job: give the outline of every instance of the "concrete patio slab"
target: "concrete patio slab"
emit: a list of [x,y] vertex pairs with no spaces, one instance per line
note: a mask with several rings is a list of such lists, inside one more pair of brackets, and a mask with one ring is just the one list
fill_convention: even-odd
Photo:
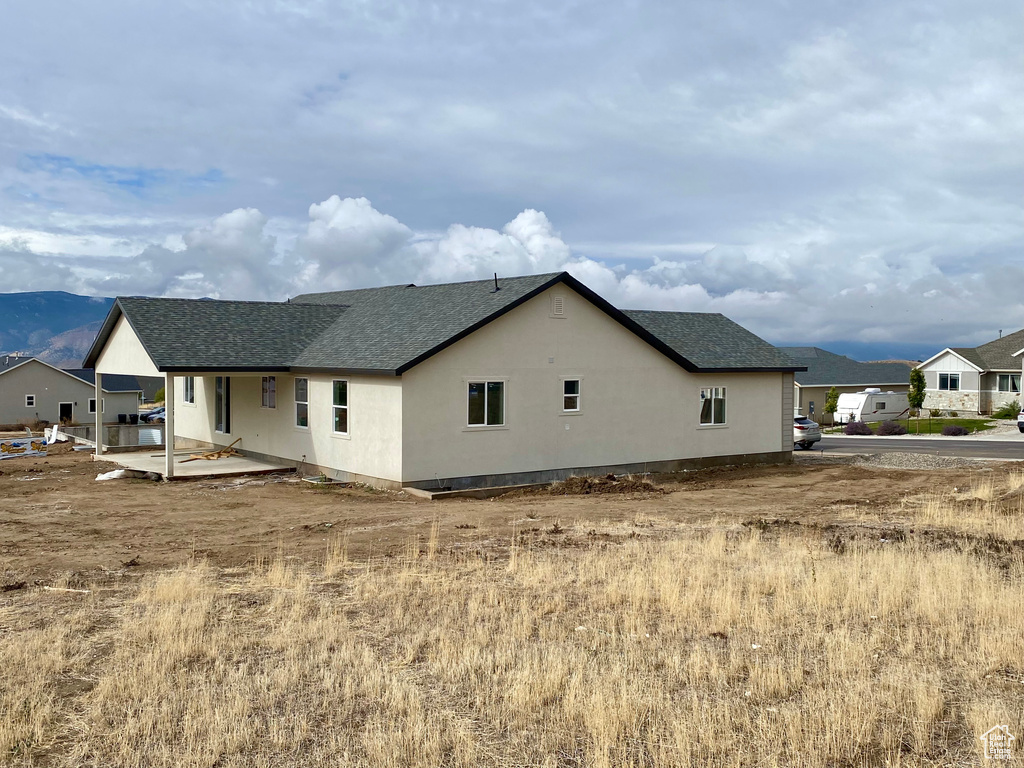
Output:
[[[198,449],[187,451],[175,451],[174,476],[170,480],[179,480],[277,473],[282,472],[294,472],[294,467],[262,461],[243,456],[231,456],[214,460],[205,460],[201,459],[182,463],[193,454],[204,452]],[[154,472],[164,477],[165,466],[165,453],[136,452],[132,453],[105,454],[101,460],[111,461],[126,468],[144,472]]]

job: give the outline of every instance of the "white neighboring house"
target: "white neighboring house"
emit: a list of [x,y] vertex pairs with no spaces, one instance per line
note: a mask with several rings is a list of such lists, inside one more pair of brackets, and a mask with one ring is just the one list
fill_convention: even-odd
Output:
[[[566,273],[420,287],[405,285],[300,296],[283,303],[171,299],[117,298],[85,361],[104,377],[114,373],[165,376],[168,407],[166,429],[182,445],[225,446],[241,438],[238,448],[250,456],[292,463],[343,480],[358,480],[385,487],[464,488],[548,481],[577,473],[664,471],[726,463],[791,461],[792,452],[793,372],[803,368],[766,342],[719,314],[619,310]],[[174,476],[173,457],[165,457],[165,475]]]
[[1020,330],[974,348],[947,348],[917,366],[925,373],[926,393],[924,408],[971,414],[988,414],[1010,401],[1020,402],[1022,359],[1024,351],[1024,330]]
[[[59,369],[34,357],[1,356],[0,361],[0,425],[25,425],[40,421],[55,423],[93,423],[96,418],[96,394],[91,370],[78,369],[70,370]],[[141,388],[134,376],[109,377],[99,397],[101,410],[100,416],[104,422],[117,422],[119,415],[137,414]]]

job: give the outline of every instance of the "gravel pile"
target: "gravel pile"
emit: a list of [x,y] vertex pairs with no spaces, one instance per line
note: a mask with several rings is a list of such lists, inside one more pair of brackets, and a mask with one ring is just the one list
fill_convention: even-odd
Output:
[[915,469],[926,470],[935,469],[958,468],[977,465],[977,460],[953,457],[945,457],[914,453],[895,452],[891,453],[872,454],[856,457],[853,463],[864,466],[899,469]]

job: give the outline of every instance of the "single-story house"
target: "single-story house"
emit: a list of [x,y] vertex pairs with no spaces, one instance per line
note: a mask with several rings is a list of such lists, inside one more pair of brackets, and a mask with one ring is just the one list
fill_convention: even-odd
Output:
[[[168,408],[165,429],[184,447],[237,445],[246,455],[289,463],[339,479],[363,481],[383,487],[462,488],[540,482],[582,473],[661,471],[723,463],[791,461],[793,373],[803,368],[771,345],[719,314],[619,310],[565,272],[532,276],[427,286],[403,285],[298,296],[284,303],[118,297],[84,362],[98,371],[97,384],[112,373],[165,376]],[[174,476],[173,459],[167,455],[166,476]]]
[[974,348],[947,348],[920,364],[926,383],[925,408],[987,415],[1009,401],[1020,401],[1022,365],[1021,354],[1024,350],[1024,330],[1020,330]]
[[[0,358],[0,424],[9,425],[29,424],[39,421],[54,423],[90,423],[99,418],[106,422],[116,422],[120,414],[137,414],[141,388],[134,376],[111,376],[104,383],[101,393],[97,394],[91,370],[62,370],[34,357],[4,356]],[[99,414],[96,408],[96,400],[100,401]]]
[[795,373],[795,385],[794,404],[799,414],[816,418],[821,416],[827,393],[834,386],[839,394],[860,392],[867,388],[878,387],[884,391],[905,392],[909,389],[910,365],[898,362],[859,362],[817,347],[778,347],[806,369]]

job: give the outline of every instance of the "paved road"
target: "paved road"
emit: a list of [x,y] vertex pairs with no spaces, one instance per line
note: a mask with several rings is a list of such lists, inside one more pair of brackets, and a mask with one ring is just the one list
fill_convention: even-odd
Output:
[[1003,440],[947,439],[922,439],[893,437],[877,438],[868,437],[853,439],[824,437],[820,442],[815,444],[813,450],[840,454],[901,452],[918,453],[948,457],[1024,460],[1024,435]]

